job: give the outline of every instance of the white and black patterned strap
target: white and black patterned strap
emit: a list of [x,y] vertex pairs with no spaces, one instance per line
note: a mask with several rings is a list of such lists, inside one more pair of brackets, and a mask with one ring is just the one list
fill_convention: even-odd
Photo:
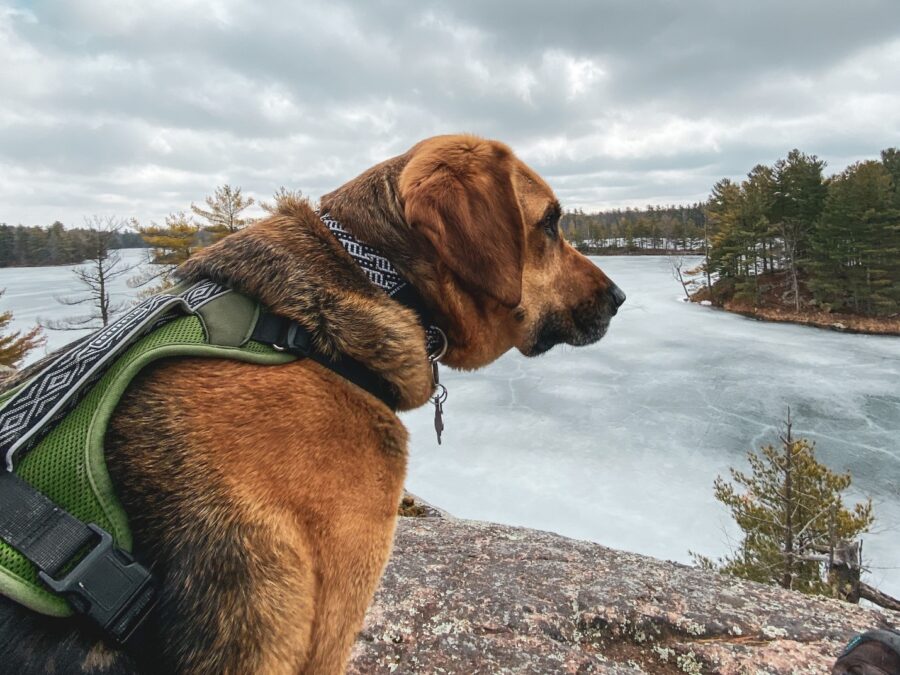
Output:
[[415,310],[422,320],[426,335],[428,354],[435,353],[443,344],[442,332],[428,320],[430,314],[414,287],[405,280],[389,260],[373,247],[359,241],[336,220],[327,213],[319,214],[321,220],[365,273],[371,282],[392,297]]
[[396,270],[390,261],[382,255],[374,248],[359,241],[351,234],[336,220],[327,213],[319,215],[322,221],[335,236],[366,274],[372,283],[391,295],[397,292],[406,282]]
[[5,470],[12,471],[18,458],[38,443],[53,427],[53,422],[68,413],[83,397],[89,389],[128,347],[155,328],[179,316],[179,311],[192,313],[208,302],[229,291],[226,287],[204,280],[179,295],[163,294],[150,297],[118,319],[62,355],[32,379],[8,401],[0,412],[0,449],[5,459]]

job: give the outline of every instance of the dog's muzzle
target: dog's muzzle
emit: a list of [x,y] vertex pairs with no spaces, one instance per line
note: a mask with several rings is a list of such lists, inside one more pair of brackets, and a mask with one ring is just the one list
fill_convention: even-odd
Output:
[[522,351],[527,356],[535,356],[545,353],[558,344],[567,344],[575,346],[583,346],[599,341],[605,334],[613,317],[626,299],[625,293],[617,286],[611,283],[609,287],[592,297],[579,303],[569,310],[555,310],[546,314],[538,324],[530,349]]

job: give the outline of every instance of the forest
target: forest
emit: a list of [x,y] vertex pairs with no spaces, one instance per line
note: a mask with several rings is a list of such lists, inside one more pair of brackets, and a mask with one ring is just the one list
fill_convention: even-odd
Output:
[[[98,229],[97,223],[90,223],[84,228],[66,228],[61,222],[57,221],[48,227],[0,224],[0,267],[42,266],[80,263],[93,257],[95,245],[93,233]],[[122,228],[113,235],[110,247],[114,249],[142,247],[146,245],[139,233]]]
[[715,184],[706,203],[687,206],[652,207],[642,210],[617,210],[591,214],[567,212],[562,225],[567,235],[581,250],[591,253],[653,253],[696,252],[705,255],[704,267],[713,289],[704,293],[717,304],[733,299],[754,304],[769,302],[783,305],[799,311],[808,309],[871,316],[894,316],[900,309],[900,149],[890,148],[880,152],[880,159],[856,162],[834,176],[824,177],[825,161],[795,149],[771,166],[757,164],[740,183],[726,177]]
[[568,239],[574,243],[584,252],[600,254],[659,254],[677,251],[697,252],[704,250],[705,224],[705,206],[702,202],[686,206],[649,206],[645,209],[620,209],[591,213],[576,210],[565,213],[561,220],[561,228]]

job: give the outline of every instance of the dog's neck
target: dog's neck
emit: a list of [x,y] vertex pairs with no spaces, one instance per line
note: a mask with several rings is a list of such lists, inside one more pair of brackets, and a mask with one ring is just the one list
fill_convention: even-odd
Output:
[[319,214],[321,220],[355,261],[373,284],[382,290],[390,297],[416,312],[425,331],[426,339],[426,349],[430,357],[436,357],[446,346],[446,337],[442,330],[434,324],[430,311],[416,289],[398,272],[390,260],[373,247],[358,240],[334,218],[328,212]]
[[274,313],[297,322],[311,333],[316,351],[327,356],[345,355],[363,364],[389,384],[397,393],[397,410],[416,408],[429,400],[434,389],[425,333],[417,312],[401,304],[371,282],[365,270],[304,200],[288,199],[281,201],[273,215],[194,254],[178,271],[178,277],[189,280],[211,279],[257,300]]
[[405,220],[404,209],[397,187],[399,177],[408,161],[408,155],[400,155],[372,167],[335,190],[322,196],[319,209],[339,221],[343,227],[358,239],[366,242],[377,250],[390,252],[392,265],[405,279],[413,281],[425,300],[433,305],[432,309],[437,311],[440,300],[440,284],[435,274],[434,265],[427,262],[433,258],[423,239],[416,234]]

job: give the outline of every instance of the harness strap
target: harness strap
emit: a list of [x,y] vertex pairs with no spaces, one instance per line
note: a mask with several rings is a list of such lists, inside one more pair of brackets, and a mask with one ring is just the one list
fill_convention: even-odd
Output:
[[42,572],[54,576],[97,536],[83,523],[39,493],[14,474],[0,471],[0,537],[23,554]]
[[333,359],[321,353],[315,349],[310,331],[297,322],[282,316],[263,311],[260,315],[250,339],[261,343],[271,345],[275,349],[311,359],[345,378],[381,400],[392,409],[397,409],[398,395],[388,382],[358,361],[343,355]]
[[151,573],[126,552],[114,546],[110,534],[96,525],[83,523],[14,474],[0,471],[0,537],[16,549],[38,568],[40,579],[56,592],[66,597],[78,611],[88,617],[121,644],[126,647],[137,643],[136,636],[155,603]]
[[21,456],[36,445],[53,427],[55,422],[72,410],[115,359],[142,336],[178,316],[178,311],[192,313],[213,299],[228,292],[227,288],[207,280],[194,285],[179,295],[163,294],[148,298],[118,319],[96,333],[89,336],[61,355],[11,398],[0,412],[0,451],[5,454],[6,471],[12,472]]

